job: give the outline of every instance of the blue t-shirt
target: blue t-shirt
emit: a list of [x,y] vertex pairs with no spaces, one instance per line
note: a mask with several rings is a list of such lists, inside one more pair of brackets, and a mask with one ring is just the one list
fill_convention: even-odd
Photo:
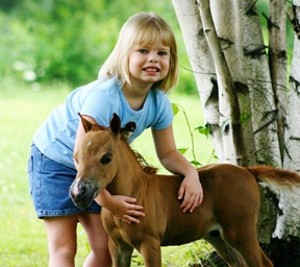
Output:
[[141,110],[133,110],[128,103],[119,82],[114,78],[103,80],[97,80],[78,88],[68,95],[65,102],[54,109],[48,116],[45,122],[42,124],[33,137],[33,141],[43,154],[55,161],[71,168],[75,168],[73,160],[73,156],[76,134],[80,118],[79,119],[78,111],[83,115],[87,115],[95,119],[98,124],[108,127],[113,114],[115,113],[121,118],[121,128],[130,121],[136,122],[136,129],[127,141],[131,142],[143,132],[147,128],[151,127],[158,130],[166,128],[171,125],[173,118],[173,114],[170,102],[163,91],[156,89],[151,89],[148,94]]

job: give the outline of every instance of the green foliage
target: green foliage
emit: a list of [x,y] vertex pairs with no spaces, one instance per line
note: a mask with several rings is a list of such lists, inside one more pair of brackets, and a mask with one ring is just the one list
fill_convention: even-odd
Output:
[[[163,247],[162,250],[162,267],[180,267],[187,266],[185,267],[199,266],[203,266],[216,267],[219,266],[215,264],[215,260],[208,259],[208,255],[214,251],[213,247],[210,244],[203,240],[199,240],[179,247],[175,246]],[[144,262],[140,254],[136,251],[134,251],[131,262],[131,266],[136,267],[140,266],[144,266]],[[201,264],[205,262],[205,265]]]
[[196,155],[195,140],[194,133],[197,132],[206,136],[206,138],[209,134],[209,129],[204,126],[199,126],[192,130],[189,119],[185,110],[184,107],[177,103],[172,103],[173,113],[175,117],[180,111],[183,114],[185,123],[188,130],[190,141],[190,143],[191,147],[179,148],[178,147],[178,151],[182,154],[186,154],[185,153],[190,150],[192,154],[192,160],[190,161],[195,167],[199,167],[202,165],[198,160]]
[[[183,43],[171,2],[167,1],[146,1],[132,0],[124,1],[118,0],[114,1],[102,0],[93,1],[89,0],[78,1],[54,0],[30,0],[16,1],[1,1],[0,8],[0,34],[1,38],[0,49],[0,75],[27,82],[52,83],[58,81],[66,81],[73,86],[77,86],[95,79],[101,65],[109,54],[115,44],[121,27],[128,17],[139,11],[153,11],[163,16],[173,27],[178,38],[181,62],[188,70],[189,64],[185,54]],[[191,93],[197,91],[191,72],[184,70],[179,85],[179,89]]]
[[199,132],[201,134],[205,135],[206,137],[210,137],[209,136],[211,133],[211,128],[210,128],[206,126],[200,126],[194,129]]

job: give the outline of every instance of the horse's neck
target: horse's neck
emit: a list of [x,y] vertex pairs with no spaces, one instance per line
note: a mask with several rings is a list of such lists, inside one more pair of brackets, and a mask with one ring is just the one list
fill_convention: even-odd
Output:
[[145,176],[147,176],[143,171],[137,159],[132,151],[129,151],[129,148],[124,144],[120,144],[117,154],[118,168],[117,175],[109,185],[107,188],[111,194],[118,195],[131,195],[136,189],[140,187],[140,185],[144,180]]

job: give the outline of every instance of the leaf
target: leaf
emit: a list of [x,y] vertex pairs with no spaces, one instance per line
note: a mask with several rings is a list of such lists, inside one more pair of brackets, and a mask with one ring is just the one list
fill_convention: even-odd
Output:
[[178,150],[181,154],[185,154],[188,149],[189,148],[179,148]]
[[180,110],[177,104],[176,103],[172,103],[172,106],[174,117]]
[[195,127],[195,131],[197,131],[201,134],[205,135],[207,138],[211,133],[211,129],[208,127],[204,126],[200,126],[196,128]]
[[203,165],[199,162],[195,160],[192,160],[190,163],[196,167],[199,167]]

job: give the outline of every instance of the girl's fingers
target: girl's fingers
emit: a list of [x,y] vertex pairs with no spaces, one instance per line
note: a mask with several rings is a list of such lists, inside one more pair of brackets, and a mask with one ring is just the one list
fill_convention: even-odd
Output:
[[121,221],[122,221],[129,224],[133,223],[137,223],[136,224],[140,222],[137,218],[126,215],[124,215],[123,217],[122,215]]
[[188,197],[190,198],[185,197],[183,203],[181,204],[181,208],[184,213],[188,211],[191,211],[192,207],[193,207],[195,199],[193,198],[195,197]]

